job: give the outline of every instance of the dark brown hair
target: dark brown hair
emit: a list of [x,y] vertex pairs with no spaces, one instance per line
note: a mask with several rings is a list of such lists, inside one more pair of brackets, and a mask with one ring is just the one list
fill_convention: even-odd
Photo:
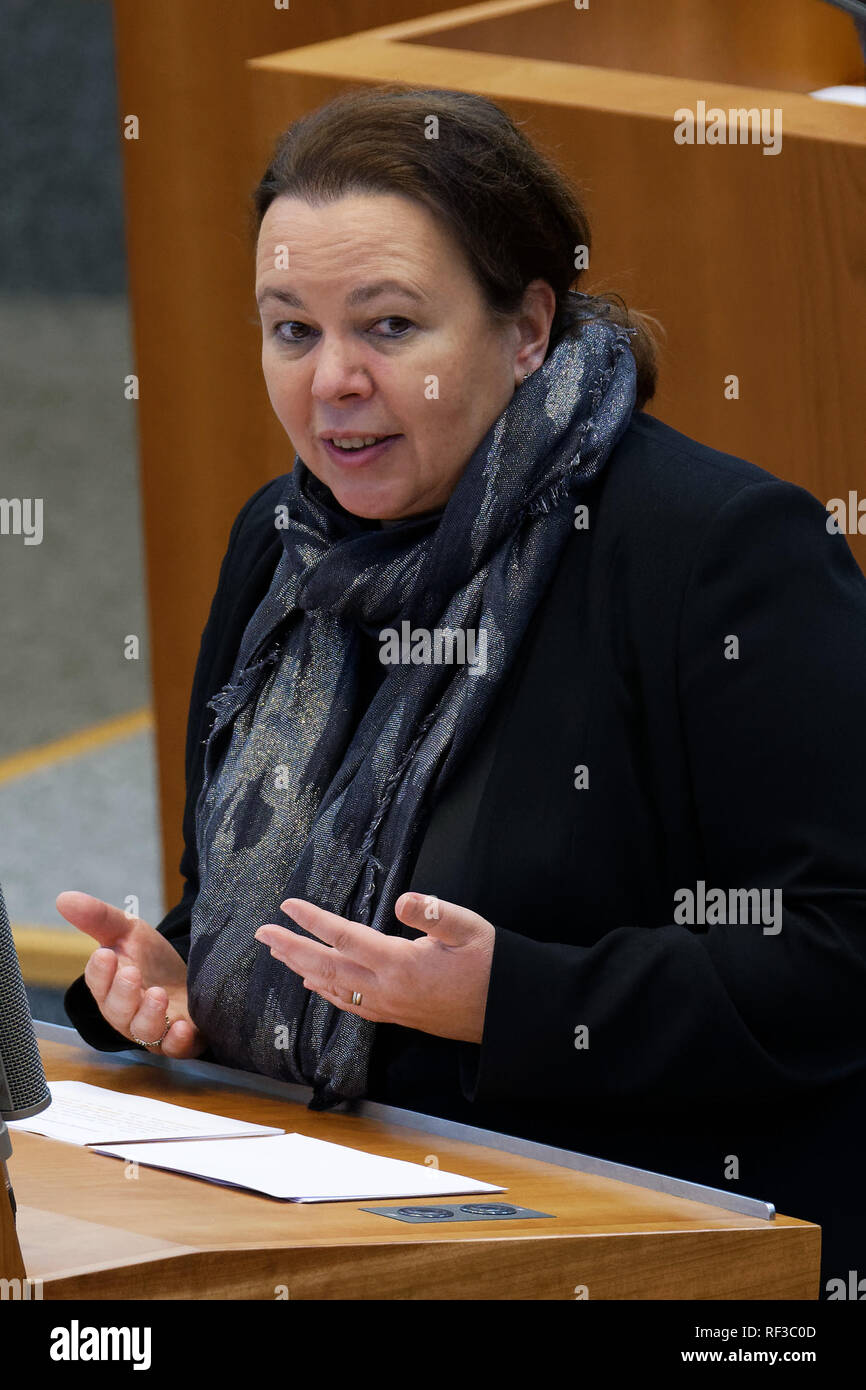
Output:
[[[298,196],[315,205],[352,193],[391,193],[415,199],[443,221],[465,253],[491,315],[507,317],[517,312],[528,284],[537,277],[549,283],[557,299],[548,352],[566,332],[579,332],[581,318],[572,313],[566,292],[576,289],[583,271],[574,269],[577,247],[590,247],[591,235],[586,213],[568,179],[551,156],[538,150],[500,107],[478,94],[440,89],[420,89],[397,83],[346,92],[294,122],[277,140],[271,161],[253,195],[252,235],[257,238],[266,209],[277,196]],[[628,310],[618,295],[591,296],[582,312],[592,318],[603,317],[634,330],[630,343],[637,365],[637,409],[642,409],[656,390],[657,354],[647,315]],[[435,140],[428,137],[432,116],[438,120]]]

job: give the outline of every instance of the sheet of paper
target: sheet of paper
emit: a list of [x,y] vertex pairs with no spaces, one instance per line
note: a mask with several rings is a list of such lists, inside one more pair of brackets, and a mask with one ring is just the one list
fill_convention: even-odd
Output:
[[866,105],[866,85],[857,85],[843,84],[815,90],[807,94],[819,100],[840,102],[845,104]]
[[173,1143],[154,1145],[101,1145],[93,1151],[181,1173],[223,1185],[234,1186],[284,1200],[302,1202],[413,1197],[502,1192],[504,1188],[420,1164],[384,1157],[296,1133],[285,1133],[275,1138],[252,1138],[199,1144]]
[[277,1136],[286,1133],[282,1129],[248,1123],[145,1097],[123,1093],[81,1082],[68,1080],[49,1082],[52,1104],[41,1113],[28,1119],[7,1122],[10,1130],[20,1129],[81,1146],[111,1143],[132,1143],[211,1139],[232,1139],[243,1136]]

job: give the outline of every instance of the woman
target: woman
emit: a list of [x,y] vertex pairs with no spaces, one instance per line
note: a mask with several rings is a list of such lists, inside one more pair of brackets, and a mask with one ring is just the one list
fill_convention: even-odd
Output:
[[255,195],[263,367],[272,406],[298,452],[292,472],[257,490],[235,521],[200,653],[189,716],[183,900],[156,929],[84,894],[61,893],[58,909],[100,943],[66,1000],[81,1035],[98,1047],[148,1046],[312,1084],[315,1109],[366,1096],[768,1198],[785,1212],[824,1223],[825,1274],[844,1274],[863,1246],[857,1199],[864,1069],[866,766],[866,581],[816,498],[752,465],[695,443],[643,413],[656,379],[651,340],[639,318],[573,291],[575,249],[591,240],[584,215],[563,178],[494,105],[470,94],[388,88],[346,95],[287,130]]

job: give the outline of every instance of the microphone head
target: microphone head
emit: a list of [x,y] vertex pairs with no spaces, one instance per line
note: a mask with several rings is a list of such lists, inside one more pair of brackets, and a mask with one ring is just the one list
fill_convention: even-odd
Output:
[[34,1032],[32,1019],[1,888],[0,886],[0,1120],[19,1120],[38,1114],[49,1106],[52,1098],[46,1080]]

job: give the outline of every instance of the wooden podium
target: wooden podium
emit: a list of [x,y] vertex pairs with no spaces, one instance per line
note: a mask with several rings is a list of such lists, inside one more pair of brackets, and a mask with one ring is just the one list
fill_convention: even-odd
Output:
[[44,1299],[198,1299],[605,1300],[818,1299],[821,1228],[774,1212],[763,1202],[371,1102],[358,1103],[351,1112],[310,1112],[308,1089],[205,1063],[172,1061],[141,1053],[110,1054],[93,1051],[70,1029],[39,1023],[35,1027],[48,1080],[72,1079],[270,1125],[385,1155],[438,1167],[505,1187],[488,1201],[546,1213],[531,1219],[437,1219],[413,1225],[363,1210],[371,1206],[453,1209],[480,1200],[477,1196],[291,1204],[141,1166],[17,1130],[9,1168],[18,1204],[18,1235],[28,1277]]

